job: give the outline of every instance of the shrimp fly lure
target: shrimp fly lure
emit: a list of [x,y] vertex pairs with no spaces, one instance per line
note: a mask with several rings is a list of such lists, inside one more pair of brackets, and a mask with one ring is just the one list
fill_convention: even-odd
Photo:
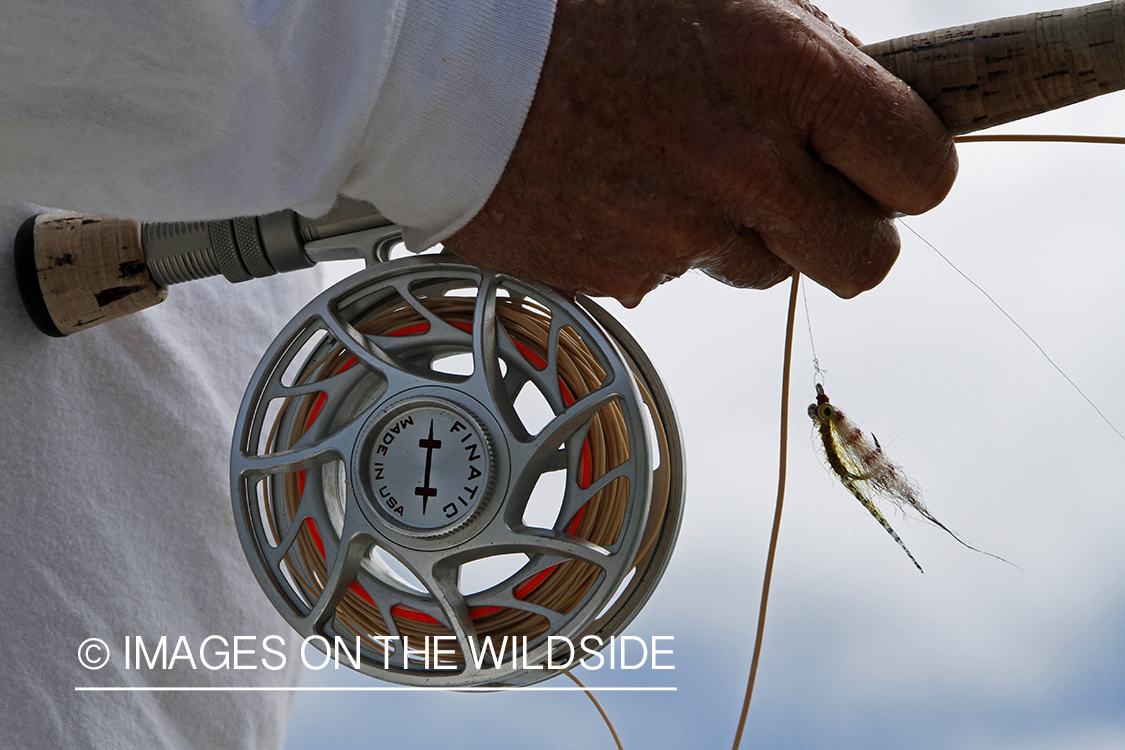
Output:
[[902,548],[918,570],[922,568],[876,505],[873,497],[887,498],[901,509],[911,508],[928,521],[946,532],[961,544],[974,551],[1008,562],[1002,558],[969,545],[932,515],[922,501],[920,489],[900,468],[887,457],[874,434],[869,437],[842,412],[830,403],[822,385],[816,383],[817,401],[809,405],[808,412],[818,432],[828,467],[844,486],[868,511]]

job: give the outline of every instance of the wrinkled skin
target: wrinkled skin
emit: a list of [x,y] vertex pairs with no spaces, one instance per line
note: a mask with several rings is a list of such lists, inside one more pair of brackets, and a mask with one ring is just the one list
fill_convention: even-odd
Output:
[[921,213],[940,203],[952,185],[958,165],[952,140],[934,114],[911,90],[857,50],[857,40],[807,3],[790,0],[560,0],[550,45],[533,106],[505,171],[482,212],[444,244],[452,251],[481,264],[547,283],[563,291],[615,297],[630,306],[662,282],[696,268],[737,287],[766,288],[798,271],[846,298],[879,284],[897,257],[900,243],[890,215]]

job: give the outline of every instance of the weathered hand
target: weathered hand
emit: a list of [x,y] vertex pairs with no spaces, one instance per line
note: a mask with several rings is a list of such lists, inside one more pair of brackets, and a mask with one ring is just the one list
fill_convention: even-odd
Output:
[[734,286],[768,288],[797,270],[846,298],[874,286],[886,275],[900,248],[890,213],[920,213],[940,203],[955,179],[957,162],[952,140],[930,109],[904,85],[856,49],[857,40],[801,0],[560,0],[550,45],[534,103],[506,170],[482,212],[444,244],[452,251],[483,264],[550,284],[562,290],[613,296],[630,305],[667,278],[698,268]]

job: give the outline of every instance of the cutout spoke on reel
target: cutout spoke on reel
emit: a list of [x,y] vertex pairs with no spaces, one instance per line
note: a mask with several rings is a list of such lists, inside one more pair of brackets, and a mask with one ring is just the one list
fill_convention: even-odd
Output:
[[[480,400],[491,407],[493,412],[501,418],[508,433],[519,439],[528,434],[516,411],[514,398],[509,390],[501,365],[504,348],[502,339],[506,337],[498,324],[497,305],[497,295],[499,287],[499,276],[491,274],[484,279],[474,305],[472,329],[473,333],[472,352],[475,372],[466,384],[466,388]],[[530,380],[529,373],[523,372],[524,376]]]
[[540,465],[570,436],[582,432],[591,418],[605,407],[617,401],[624,394],[608,388],[603,388],[584,397],[559,414],[536,436],[521,447],[527,454],[529,462],[536,461],[536,465]]
[[330,308],[323,313],[323,321],[328,330],[342,342],[347,342],[348,351],[358,362],[378,375],[384,382],[389,392],[397,392],[426,384],[428,380],[405,368],[400,360],[377,346],[372,339],[356,329],[348,322],[338,317],[338,312]]
[[604,408],[617,400],[618,395],[610,391],[591,394],[554,418],[544,429],[525,443],[514,442],[512,449],[514,468],[512,482],[514,494],[525,498],[524,504],[517,503],[509,507],[509,519],[514,523],[523,516],[524,506],[538,478],[558,465],[559,448],[564,445],[568,447],[567,453],[574,457],[568,461],[568,467],[575,478],[582,473],[582,455],[591,419]]
[[327,400],[333,400],[335,396],[347,390],[349,378],[346,373],[320,380],[286,386],[274,383],[264,395],[264,400],[275,399],[284,399],[299,398],[303,396],[324,394]]
[[[544,359],[531,360],[526,352],[520,351],[510,336],[501,336],[499,343],[501,351],[508,357],[522,356],[534,366],[519,370],[521,384],[530,384],[544,399],[548,407],[557,414],[566,407],[565,393],[566,389],[562,387],[558,370],[558,333],[562,326],[560,313],[552,310]],[[508,391],[513,403],[520,389],[514,390],[508,385]]]
[[337,606],[348,590],[358,571],[362,560],[371,544],[371,540],[354,533],[348,537],[340,547],[332,561],[325,585],[309,614],[302,619],[300,630],[313,633],[320,632],[325,624],[333,615]]
[[265,555],[274,568],[280,567],[282,560],[286,557],[304,529],[309,528],[305,525],[315,512],[312,507],[316,503],[310,502],[302,502],[297,513],[291,521],[289,527],[275,549],[263,551]]
[[419,297],[430,297],[434,292],[440,294],[440,290],[429,288],[414,289],[412,280],[408,278],[390,280],[390,284],[397,290],[407,306],[417,314],[428,326],[428,334],[438,336],[449,336],[459,341],[464,337],[465,332],[451,324],[424,304]]
[[425,565],[418,571],[420,580],[430,596],[430,610],[436,609],[432,617],[451,631],[451,635],[456,639],[458,650],[461,654],[468,653],[468,641],[475,633],[469,608],[457,584],[457,568],[439,564]]
[[580,560],[601,567],[608,566],[613,555],[610,550],[591,542],[577,538],[565,532],[558,532],[542,529],[525,529],[512,532],[498,540],[498,547],[506,552],[515,551],[537,554],[555,555]]
[[[632,465],[626,462],[605,473],[586,488],[573,482],[568,483],[559,516],[560,519],[576,519],[590,503],[612,489],[616,490],[615,485],[622,481],[626,482],[633,469]],[[613,540],[602,546],[612,552],[616,552],[616,544]]]
[[[445,256],[399,260],[368,269],[324,292],[291,322],[266,353],[240,410],[231,462],[235,518],[247,557],[270,602],[303,635],[359,643],[361,672],[412,686],[527,685],[559,672],[542,668],[552,636],[571,639],[619,634],[644,604],[667,564],[678,529],[683,497],[678,433],[667,397],[638,346],[600,309]],[[493,576],[462,584],[470,567]],[[505,654],[505,661],[481,659],[485,647]],[[447,651],[425,655],[439,640]],[[520,664],[511,661],[518,641]]]
[[267,475],[296,471],[307,471],[334,459],[346,459],[349,455],[362,425],[354,422],[326,437],[293,447],[260,455],[247,455],[238,450],[232,460],[232,471],[241,476],[256,478]]

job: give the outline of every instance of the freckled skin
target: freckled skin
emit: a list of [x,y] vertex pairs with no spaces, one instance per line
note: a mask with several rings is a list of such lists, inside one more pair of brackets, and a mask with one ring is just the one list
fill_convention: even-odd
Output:
[[482,212],[444,244],[451,250],[478,263],[550,284],[564,291],[612,296],[631,306],[661,282],[696,268],[737,287],[768,288],[797,270],[847,298],[881,282],[898,254],[899,242],[890,213],[920,213],[938,204],[952,186],[958,164],[951,138],[923,101],[856,49],[857,41],[810,5],[792,0],[560,0],[551,41],[536,97],[507,168]]

